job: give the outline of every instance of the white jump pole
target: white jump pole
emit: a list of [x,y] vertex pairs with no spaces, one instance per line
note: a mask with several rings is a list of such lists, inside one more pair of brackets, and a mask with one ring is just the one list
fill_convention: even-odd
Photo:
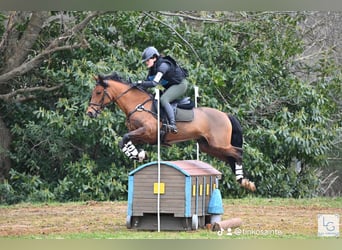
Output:
[[[198,96],[199,98],[199,88],[196,86],[194,86],[195,96],[195,105],[196,109],[198,105],[197,101]],[[196,145],[197,149],[196,150],[197,160],[199,160],[199,145],[197,142]]]
[[157,202],[157,218],[158,228],[158,232],[160,232],[160,164],[161,160],[160,153],[160,90],[157,88],[155,88],[156,96],[155,94],[155,99],[157,99],[157,149],[157,154],[158,160],[157,158],[158,166],[158,181]]

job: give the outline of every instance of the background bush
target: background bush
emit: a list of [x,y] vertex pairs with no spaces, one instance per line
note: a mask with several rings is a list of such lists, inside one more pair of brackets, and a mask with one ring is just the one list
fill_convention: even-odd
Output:
[[[10,155],[13,164],[8,176],[0,185],[0,202],[9,204],[28,201],[126,200],[128,173],[138,166],[123,155],[117,145],[122,135],[126,132],[124,115],[113,103],[96,119],[90,119],[85,113],[94,83],[93,77],[98,74],[109,74],[117,71],[123,78],[135,81],[145,78],[146,70],[140,62],[141,53],[145,47],[152,45],[158,48],[161,52],[177,58],[180,64],[188,69],[190,85],[187,95],[194,97],[193,88],[195,84],[200,87],[199,105],[212,107],[237,116],[243,126],[244,136],[244,168],[247,176],[257,184],[256,196],[307,197],[319,195],[321,179],[317,174],[317,168],[326,166],[327,157],[341,128],[341,122],[339,100],[342,95],[340,66],[330,59],[328,54],[323,55],[318,65],[304,64],[295,59],[305,51],[304,39],[300,34],[300,23],[307,17],[300,13],[267,13],[240,19],[240,13],[211,13],[212,19],[221,21],[195,21],[179,16],[169,16],[162,13],[116,12],[101,15],[90,22],[82,35],[88,44],[87,48],[56,52],[34,72],[30,72],[19,79],[32,81],[42,79],[62,83],[63,87],[53,93],[43,92],[34,100],[23,103],[0,103],[12,136]],[[206,155],[201,155],[200,159],[211,164],[223,173],[220,188],[224,197],[242,197],[249,194],[237,185],[229,166]],[[196,146],[194,142],[188,142],[162,149],[162,160],[191,159],[196,158]],[[58,35],[60,26],[52,23],[42,31],[42,40]],[[143,145],[144,149],[150,152],[150,160],[156,160],[156,146]],[[303,71],[314,72],[314,79],[309,81],[298,74]],[[82,12],[67,12],[77,21],[86,15]],[[231,21],[225,18],[235,15],[239,17]],[[193,13],[200,18],[202,13]]]

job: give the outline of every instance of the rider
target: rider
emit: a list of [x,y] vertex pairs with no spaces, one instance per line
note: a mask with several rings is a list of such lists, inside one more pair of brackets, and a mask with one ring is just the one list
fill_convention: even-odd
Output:
[[142,62],[144,62],[149,70],[147,78],[145,81],[139,81],[137,84],[147,88],[157,86],[158,84],[162,85],[165,89],[160,99],[161,104],[166,112],[169,119],[169,127],[172,133],[177,133],[178,131],[176,126],[175,115],[172,107],[169,103],[180,97],[186,92],[188,83],[186,79],[185,79],[187,75],[186,71],[179,66],[174,59],[169,56],[162,57],[156,48],[151,46],[146,48],[142,54]]

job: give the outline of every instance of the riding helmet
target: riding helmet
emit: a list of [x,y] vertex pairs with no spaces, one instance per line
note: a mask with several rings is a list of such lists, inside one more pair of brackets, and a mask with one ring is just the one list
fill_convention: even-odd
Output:
[[152,47],[147,47],[142,54],[142,62],[144,62],[151,58],[155,55],[159,57],[160,55],[157,49],[156,48],[151,46]]

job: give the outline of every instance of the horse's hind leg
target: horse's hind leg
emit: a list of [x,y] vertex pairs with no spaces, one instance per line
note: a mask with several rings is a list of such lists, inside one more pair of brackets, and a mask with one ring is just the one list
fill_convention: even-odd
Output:
[[247,179],[245,179],[243,174],[242,159],[242,148],[237,147],[230,145],[231,146],[227,148],[223,148],[213,147],[214,146],[207,144],[209,143],[205,140],[203,139],[198,141],[199,143],[200,149],[201,151],[206,153],[219,159],[224,161],[229,164],[231,168],[233,173],[235,174],[237,182],[243,187],[254,192],[256,189],[255,184]]
[[243,171],[242,164],[237,164],[236,159],[235,159],[232,157],[228,157],[228,162],[231,168],[233,173],[235,173],[236,179],[241,185],[241,182],[244,176],[243,175]]
[[231,145],[236,147],[240,149],[239,152],[240,153],[239,158],[228,157],[228,161],[232,169],[233,173],[235,173],[236,179],[240,184],[243,187],[252,191],[256,190],[254,183],[244,178],[243,172],[242,159],[243,150],[242,149],[243,143],[243,139],[242,128],[240,123],[236,117],[229,115],[228,116],[228,117],[232,125]]
[[254,192],[256,189],[254,182],[249,181],[248,179],[244,178],[243,168],[242,163],[238,164],[238,162],[232,157],[227,157],[228,161],[233,173],[235,173],[236,179],[237,182],[243,187],[249,190]]

